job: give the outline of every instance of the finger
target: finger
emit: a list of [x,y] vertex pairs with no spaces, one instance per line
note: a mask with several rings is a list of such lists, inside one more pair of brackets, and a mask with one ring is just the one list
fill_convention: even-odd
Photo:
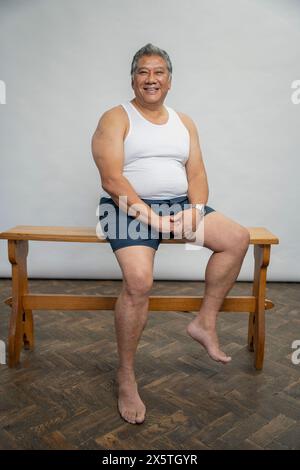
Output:
[[182,219],[182,212],[183,211],[179,212],[175,215],[173,215],[171,216],[174,221],[177,221]]
[[183,231],[181,226],[176,226],[174,229],[174,234],[179,237],[182,237],[183,235]]

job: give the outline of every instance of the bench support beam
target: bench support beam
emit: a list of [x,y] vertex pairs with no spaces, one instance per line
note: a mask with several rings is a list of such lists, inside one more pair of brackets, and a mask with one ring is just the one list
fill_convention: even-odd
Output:
[[[81,295],[49,294],[25,294],[22,298],[22,305],[25,310],[69,310],[73,311],[92,310],[114,310],[116,301],[119,296]],[[200,310],[204,296],[149,296],[149,311],[173,311],[188,312],[186,311],[196,312]],[[219,310],[223,312],[256,312],[256,298],[253,296],[227,296]],[[271,309],[274,305],[271,300],[265,299],[265,309]],[[8,305],[12,307],[12,296],[3,301]]]

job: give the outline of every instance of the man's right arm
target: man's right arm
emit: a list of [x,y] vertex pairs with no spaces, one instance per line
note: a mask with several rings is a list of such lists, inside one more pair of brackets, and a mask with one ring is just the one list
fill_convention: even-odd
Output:
[[[135,217],[143,223],[151,225],[159,231],[161,228],[161,218],[146,204],[141,200],[128,180],[123,175],[124,153],[124,137],[126,126],[122,114],[122,110],[113,108],[102,115],[92,139],[92,152],[95,163],[99,171],[103,188],[120,208],[127,213],[130,207],[129,215]],[[127,196],[127,200],[124,198],[119,199],[120,196]]]

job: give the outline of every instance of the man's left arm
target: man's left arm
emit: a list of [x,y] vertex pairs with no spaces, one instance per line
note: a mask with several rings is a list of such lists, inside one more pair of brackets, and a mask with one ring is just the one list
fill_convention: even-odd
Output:
[[[188,129],[190,136],[190,146],[189,157],[186,164],[186,171],[188,183],[188,199],[190,204],[201,204],[206,205],[209,191],[206,172],[202,156],[197,128],[192,120],[187,115],[179,114]],[[197,228],[201,219],[200,216],[200,211],[196,208],[191,208],[180,212],[171,218],[175,225],[174,233],[178,234],[182,233],[186,238],[190,238],[191,235]]]
[[191,204],[206,204],[208,200],[208,196],[209,192],[208,185],[207,176],[202,156],[197,128],[192,120],[186,116],[186,123],[188,127],[190,135],[190,148],[189,157],[186,164],[186,171],[188,183],[188,199]]

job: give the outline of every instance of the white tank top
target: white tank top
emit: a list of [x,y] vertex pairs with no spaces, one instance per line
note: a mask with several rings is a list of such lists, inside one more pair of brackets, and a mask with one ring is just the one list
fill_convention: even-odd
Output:
[[[168,199],[187,195],[188,184],[185,166],[185,164],[189,156],[190,140],[189,132],[182,122],[179,116],[172,108],[165,106],[168,112],[169,116],[167,123],[161,125],[152,123],[144,117],[131,102],[122,104],[128,115],[130,126],[129,131],[124,141],[124,157],[123,176],[127,178],[140,198],[145,199]],[[111,197],[105,190],[101,195],[107,197]]]

